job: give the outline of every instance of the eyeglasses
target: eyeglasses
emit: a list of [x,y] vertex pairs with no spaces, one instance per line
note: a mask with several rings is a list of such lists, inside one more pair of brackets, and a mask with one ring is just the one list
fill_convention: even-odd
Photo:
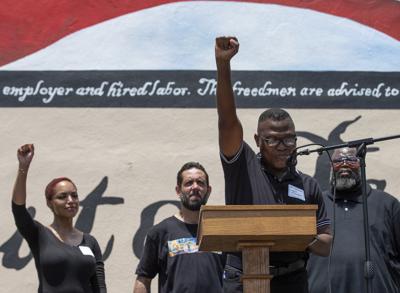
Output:
[[297,137],[295,136],[286,137],[282,139],[278,139],[273,137],[266,137],[260,136],[261,139],[269,146],[274,147],[279,145],[279,143],[281,143],[287,147],[292,147],[296,145]]
[[74,200],[77,200],[78,198],[78,193],[76,192],[64,192],[56,194],[53,197],[54,199],[65,200],[69,197],[67,196],[72,196],[70,197]]
[[360,163],[359,159],[356,157],[342,157],[332,160],[332,163],[334,168],[338,168],[346,164],[350,167],[358,167]]

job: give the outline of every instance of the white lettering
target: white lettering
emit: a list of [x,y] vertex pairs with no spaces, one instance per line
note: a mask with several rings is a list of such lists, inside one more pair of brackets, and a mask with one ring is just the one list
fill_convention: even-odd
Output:
[[204,85],[204,87],[197,90],[197,94],[201,96],[210,95],[216,95],[216,91],[217,81],[214,79],[201,78],[200,80],[199,78],[199,84]]
[[[359,87],[358,83],[355,83],[352,87],[351,85],[350,87],[348,82],[342,82],[340,88],[332,88],[328,89],[327,94],[327,95],[331,97],[340,96],[352,97],[367,96],[371,96],[376,98],[380,98],[383,95],[382,88],[384,85],[384,83],[380,83],[377,87],[370,89],[372,88],[367,88]],[[386,96],[386,91],[385,94]]]
[[241,96],[242,95],[246,97],[253,96],[251,97],[264,96],[278,96],[282,97],[291,96],[296,96],[296,88],[294,87],[280,87],[282,88],[276,87],[278,88],[271,87],[273,82],[269,81],[265,82],[263,87],[262,88],[250,87],[246,87],[242,86],[242,82],[240,81],[236,81],[233,85],[233,91],[237,96]]

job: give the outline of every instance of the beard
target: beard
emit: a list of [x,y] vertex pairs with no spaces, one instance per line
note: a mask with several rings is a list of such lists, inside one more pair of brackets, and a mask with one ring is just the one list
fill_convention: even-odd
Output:
[[336,190],[343,191],[352,189],[359,184],[355,178],[342,178],[340,177],[336,179]]
[[[360,183],[360,176],[359,172],[349,171],[349,176],[344,177],[342,176],[340,170],[339,171],[335,173],[336,177],[336,190],[340,191],[344,191],[351,190],[357,187]],[[333,177],[331,183],[333,184]]]
[[[189,210],[194,211],[199,211],[202,205],[205,205],[207,201],[207,197],[206,195],[202,196],[197,192],[190,194],[181,193],[180,195],[180,199],[183,206]],[[190,197],[192,196],[195,195],[199,196],[200,197],[195,200],[191,200]]]

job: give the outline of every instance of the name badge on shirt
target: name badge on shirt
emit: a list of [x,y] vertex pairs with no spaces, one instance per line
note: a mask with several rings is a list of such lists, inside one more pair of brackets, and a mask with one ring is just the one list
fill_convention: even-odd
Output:
[[94,257],[94,255],[92,251],[89,247],[85,246],[79,246],[79,248],[84,256],[85,255],[86,255]]
[[305,201],[305,199],[304,190],[301,189],[290,184],[288,184],[288,196],[294,198],[304,201]]

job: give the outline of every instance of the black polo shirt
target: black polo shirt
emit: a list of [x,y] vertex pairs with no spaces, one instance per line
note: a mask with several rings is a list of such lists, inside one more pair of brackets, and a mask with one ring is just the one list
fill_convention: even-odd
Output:
[[[321,191],[318,184],[314,178],[294,170],[292,173],[288,172],[284,177],[278,178],[267,172],[262,163],[261,156],[256,154],[247,143],[243,142],[239,151],[235,157],[231,159],[227,159],[221,153],[221,158],[225,180],[225,201],[227,205],[257,204],[314,204],[318,205],[317,216],[317,230],[320,231],[322,227],[326,228],[330,223],[329,219],[327,218]],[[270,254],[270,263],[275,266],[279,266],[294,262],[301,258],[308,259],[308,252],[280,252]],[[237,257],[228,256],[227,264],[241,269],[240,254],[235,254]]]
[[[333,219],[333,197],[331,192],[324,192],[323,196],[329,217],[335,221],[335,233],[333,250],[331,252],[331,264],[330,269],[332,292],[339,293],[353,293],[366,292],[364,273],[365,252],[362,196],[360,187],[351,194],[338,192],[336,196],[336,211],[335,219]],[[372,283],[373,292],[400,293],[400,203],[396,198],[382,191],[367,188],[367,196],[370,244],[371,260],[373,262],[375,274]],[[321,293],[328,292],[328,258],[311,255],[308,265],[310,293]]]

